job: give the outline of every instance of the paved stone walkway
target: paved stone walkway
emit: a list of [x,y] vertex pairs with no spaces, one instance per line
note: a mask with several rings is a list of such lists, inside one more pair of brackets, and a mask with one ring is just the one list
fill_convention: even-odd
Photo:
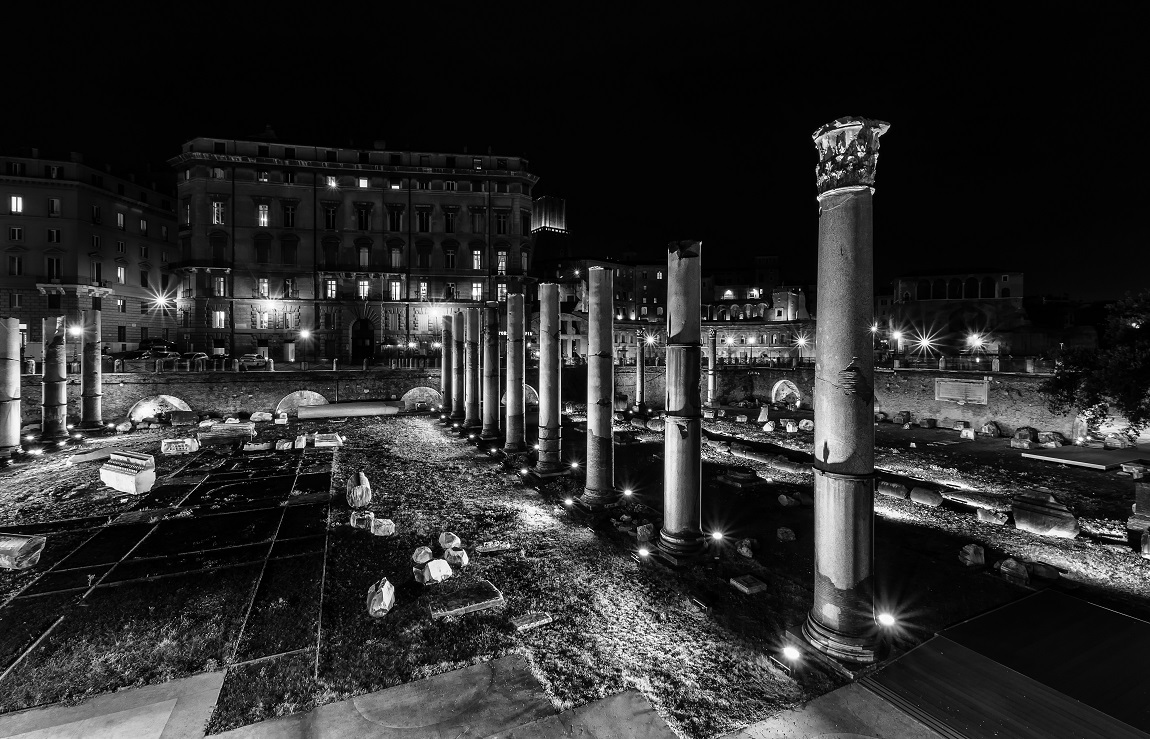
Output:
[[[290,739],[310,737],[348,737],[384,739],[564,739],[675,739],[675,735],[642,694],[631,690],[564,712],[557,712],[521,656],[515,655],[323,706],[312,711],[258,723],[220,734],[221,739]],[[0,737],[11,739],[201,739],[223,682],[224,673],[217,671],[163,684],[98,696],[78,706],[51,706],[0,717]]]

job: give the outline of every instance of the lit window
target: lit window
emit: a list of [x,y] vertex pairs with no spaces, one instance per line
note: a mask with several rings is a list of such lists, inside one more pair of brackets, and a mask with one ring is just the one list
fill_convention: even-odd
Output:
[[472,269],[479,270],[483,268],[482,261],[482,252],[478,250],[473,251]]
[[258,226],[265,227],[269,227],[269,205],[265,204],[259,204],[257,207],[257,218]]
[[507,295],[507,286],[504,282],[497,285],[497,299],[502,302],[506,301]]
[[370,249],[364,245],[358,248],[358,265],[362,268],[366,268],[370,266]]
[[10,210],[12,214],[18,214],[23,213],[23,200],[22,196],[16,195],[12,195],[10,198]]
[[389,292],[390,300],[394,301],[398,301],[402,299],[401,282],[398,280],[391,280],[389,284]]
[[402,267],[402,254],[400,249],[393,247],[390,251],[390,266],[395,269],[398,269]]
[[117,266],[117,282],[122,285],[126,283],[126,268],[123,266]]
[[657,274],[656,279],[661,280],[663,279],[663,275],[662,271],[657,271]]
[[125,214],[121,213],[116,213],[116,225],[119,230],[126,230],[126,221]]
[[457,191],[457,185],[456,181],[444,181],[444,189],[447,191]]
[[497,274],[502,275],[506,275],[507,263],[507,253],[504,249],[497,252]]
[[269,329],[269,313],[265,311],[257,312],[257,329]]
[[23,258],[20,256],[9,255],[8,260],[8,274],[12,276],[19,276],[23,274],[23,270],[22,266]]
[[419,284],[419,296],[421,300],[426,300],[428,297],[428,283],[425,281],[421,281]]
[[9,240],[15,241],[19,241],[23,240],[23,227],[9,227],[8,232],[8,236]]
[[266,171],[259,171],[257,174],[257,178],[259,182],[265,183],[269,181],[269,173]]
[[146,219],[140,219],[139,223],[140,233],[146,235],[148,231],[148,223]]
[[48,212],[49,216],[56,217],[61,216],[61,200],[58,198],[48,198]]
[[225,174],[223,168],[213,168],[213,178],[221,180],[225,179]]
[[262,277],[258,279],[258,296],[262,298],[269,298],[269,279]]
[[226,327],[226,311],[222,310],[214,310],[212,313],[212,327],[216,329],[222,329]]
[[126,313],[126,300],[122,298],[118,298],[116,301],[117,312],[122,313]]
[[225,203],[221,201],[212,201],[212,224],[217,225],[223,225],[225,222]]
[[482,301],[483,297],[483,288],[482,283],[474,282],[472,285],[472,294],[471,299],[475,301]]
[[326,183],[327,187],[332,188],[337,188],[337,178],[334,176],[326,176]]
[[213,294],[217,297],[226,297],[226,278],[223,276],[217,276],[213,278]]
[[357,178],[357,186],[360,188],[368,188],[369,184],[368,178],[364,177],[359,177],[361,178]]
[[390,180],[389,185],[390,189],[395,190],[399,190],[401,187],[401,180]]
[[369,296],[369,292],[370,284],[368,279],[359,279],[357,283],[357,296],[361,299],[367,299]]
[[337,299],[337,281],[334,279],[327,279],[325,282],[325,299]]
[[48,243],[61,243],[61,233],[60,229],[48,229]]

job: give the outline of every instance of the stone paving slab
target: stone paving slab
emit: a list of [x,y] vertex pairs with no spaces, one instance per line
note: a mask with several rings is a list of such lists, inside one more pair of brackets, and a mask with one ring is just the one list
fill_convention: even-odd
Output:
[[222,739],[277,739],[300,737],[350,737],[380,739],[476,739],[554,715],[555,710],[521,655],[513,655],[433,677],[322,706],[310,712],[267,721],[216,735]]
[[584,739],[675,739],[676,735],[658,714],[644,695],[633,689],[531,723],[495,733],[489,739],[561,739],[565,737]]
[[224,672],[212,672],[176,680],[158,685],[125,690],[96,697],[74,706],[54,705],[0,717],[0,736],[9,739],[178,739],[203,737],[205,726],[213,711],[224,677]]
[[728,735],[723,739],[797,739],[813,737],[863,737],[867,739],[944,739],[940,735],[904,713],[877,695],[856,683],[851,683],[839,689],[819,697],[799,708],[783,712]]

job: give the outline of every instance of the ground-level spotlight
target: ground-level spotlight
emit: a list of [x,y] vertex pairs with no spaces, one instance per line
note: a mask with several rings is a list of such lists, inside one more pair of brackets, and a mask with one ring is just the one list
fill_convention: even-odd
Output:
[[647,548],[641,548],[637,551],[640,557],[645,557],[649,556],[650,552]]
[[535,450],[540,450],[541,448],[540,444],[535,444],[534,447]]
[[724,536],[722,532],[716,531],[711,534],[711,538],[716,541],[722,540]]
[[524,467],[520,469],[519,473],[524,476],[528,474],[529,472],[529,468],[525,467]]
[[888,628],[896,624],[896,620],[892,614],[888,613],[880,613],[877,618],[878,623],[884,627]]
[[623,490],[623,495],[627,496],[631,496],[634,492],[629,488],[627,488]]
[[454,423],[452,426],[452,428],[459,428],[460,424],[458,423]]
[[473,433],[471,434],[469,434],[468,439],[470,440],[474,440],[476,437],[477,436]]
[[572,462],[571,464],[571,468],[573,469],[577,469],[579,467],[579,463],[577,462]]
[[68,442],[66,441],[68,440],[62,440],[57,442],[57,446],[62,447],[66,446]]
[[78,439],[82,439],[83,437],[84,436],[80,433],[75,433],[74,435],[73,433],[73,438]]
[[564,504],[567,506],[572,506],[574,502],[575,501],[571,498],[569,497],[564,500]]
[[785,659],[789,662],[793,663],[799,660],[801,654],[799,650],[793,646],[788,645],[783,648],[782,652]]
[[72,424],[67,424],[66,427],[68,430],[72,430],[74,427],[74,425]]
[[[23,438],[27,441],[31,441],[35,439],[34,435],[29,434]],[[111,426],[111,424],[108,425]]]

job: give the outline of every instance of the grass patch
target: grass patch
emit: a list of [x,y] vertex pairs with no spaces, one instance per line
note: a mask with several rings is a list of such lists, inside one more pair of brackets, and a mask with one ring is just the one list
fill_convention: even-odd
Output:
[[177,485],[167,484],[158,486],[148,493],[129,510],[136,510],[162,508],[177,506],[196,486],[192,484],[181,484]]
[[206,731],[210,735],[268,719],[308,710],[318,705],[317,697],[322,692],[313,679],[314,654],[308,652],[273,659],[250,665],[241,665],[229,668]]
[[320,554],[268,562],[252,607],[236,656],[238,662],[295,650],[313,645],[315,641],[320,601],[320,582],[323,569],[323,556]]
[[19,592],[27,585],[37,579],[57,562],[68,556],[83,542],[93,535],[94,531],[86,529],[56,533],[43,532],[47,540],[38,563],[33,568],[17,571],[4,571],[0,578],[0,603],[4,603],[9,598]]
[[164,521],[156,532],[134,554],[139,557],[147,557],[256,543],[271,540],[282,515],[282,508]]
[[72,568],[114,563],[118,561],[125,555],[153,528],[153,524],[130,524],[128,525],[108,526],[95,535],[92,539],[75,551],[61,563],[63,567]]
[[[76,608],[65,608],[59,602],[49,618],[66,612],[69,617],[0,684],[0,711],[11,711],[55,701],[75,702],[90,696],[132,686],[154,684],[208,670],[214,670],[223,665],[235,640],[260,567],[250,566],[98,590]],[[44,608],[51,597],[21,600]]]
[[279,530],[278,538],[283,539],[314,535],[324,533],[326,529],[328,504],[324,502],[290,507],[285,511],[283,520]]
[[20,595],[21,597],[41,593],[45,593],[82,587],[88,587],[115,565],[105,564],[91,567],[70,570],[56,571],[48,574],[38,580]]
[[[47,629],[59,616],[64,614],[79,597],[79,592],[25,599],[21,598],[15,600],[0,611],[0,671],[4,670]],[[9,675],[8,682],[12,681]]]
[[265,501],[269,499],[282,499],[289,495],[293,487],[294,476],[279,476],[262,479],[247,479],[228,481],[209,481],[204,483],[188,498],[185,505],[234,507],[238,504],[255,501]]
[[277,540],[274,544],[270,557],[274,559],[317,553],[323,553],[325,548],[325,538],[321,535],[287,540]]
[[267,556],[270,546],[267,542],[252,544],[205,552],[144,560],[130,559],[122,562],[104,583],[122,582],[144,578],[177,574],[183,572],[192,572],[212,568],[227,567],[241,564],[262,562]]

